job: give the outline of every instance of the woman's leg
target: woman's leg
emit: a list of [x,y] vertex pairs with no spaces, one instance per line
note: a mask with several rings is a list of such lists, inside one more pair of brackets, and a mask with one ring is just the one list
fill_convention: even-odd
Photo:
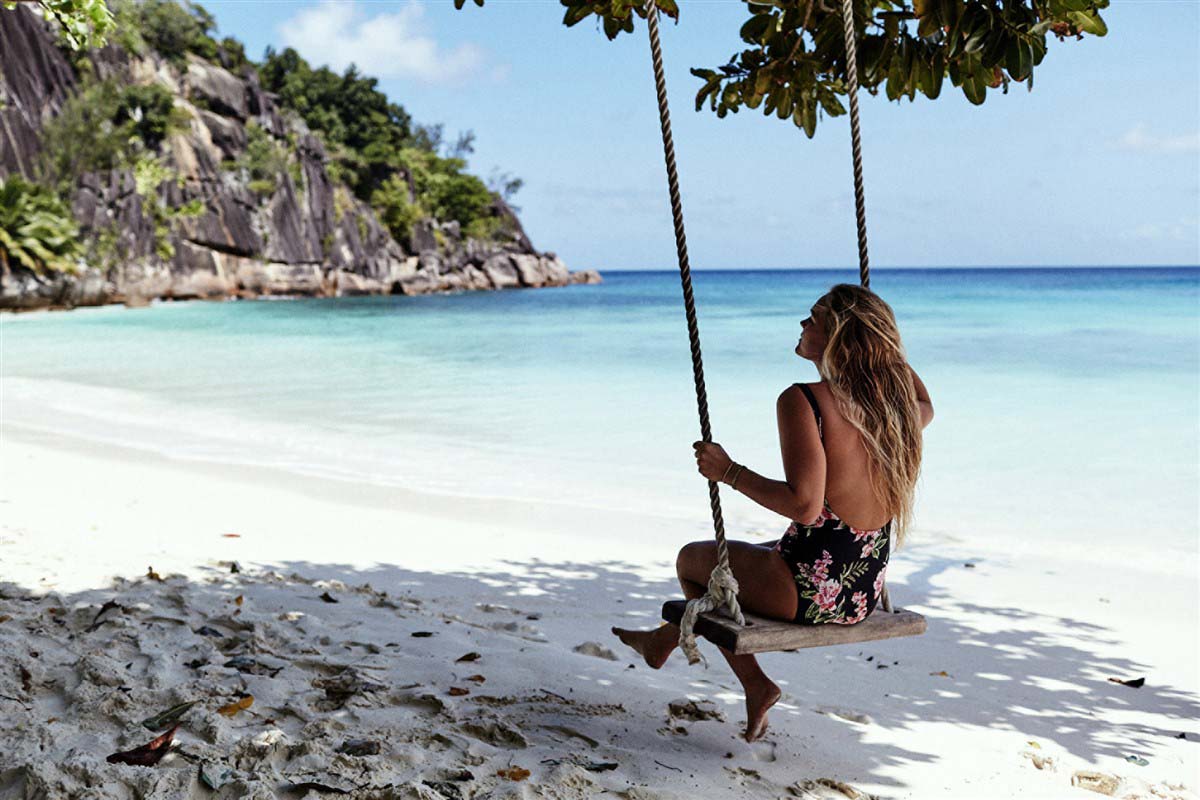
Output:
[[[798,595],[792,576],[783,561],[771,549],[739,541],[730,541],[729,546],[731,568],[736,576],[742,576],[745,584],[739,587],[738,600],[743,609],[762,616],[791,620],[798,601]],[[760,737],[766,728],[766,713],[781,695],[781,691],[765,674],[753,655],[735,655],[723,648],[718,648],[742,684],[746,695],[747,717],[746,739],[751,742]],[[716,563],[716,543],[711,541],[690,543],[680,551],[677,561],[677,575],[686,598],[691,599],[704,595],[709,575]],[[631,631],[613,627],[613,632],[624,642],[637,650],[651,667],[659,668],[678,644],[679,626],[667,623],[652,631]]]

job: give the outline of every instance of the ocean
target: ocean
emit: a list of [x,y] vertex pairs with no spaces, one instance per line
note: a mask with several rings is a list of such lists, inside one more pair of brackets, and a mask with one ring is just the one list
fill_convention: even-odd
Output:
[[[699,436],[686,330],[676,271],[608,272],[602,285],[434,296],[170,303],[0,317],[0,433],[34,430],[149,449],[181,459],[246,464],[444,494],[515,498],[590,508],[616,507],[693,526],[700,536],[711,527],[705,483],[696,472],[691,445]],[[1154,559],[1194,563],[1200,540],[1200,268],[1095,269],[878,269],[872,285],[895,308],[910,360],[929,388],[938,415],[928,430],[914,541],[952,540],[1029,556],[1070,551],[1091,558],[1128,558],[1134,547],[1152,549]],[[816,380],[815,368],[792,353],[808,308],[832,283],[857,279],[850,269],[693,272],[714,437],[735,459],[768,476],[782,477],[774,407],[779,392],[793,382]],[[787,522],[726,489],[722,495],[731,537],[776,535]]]

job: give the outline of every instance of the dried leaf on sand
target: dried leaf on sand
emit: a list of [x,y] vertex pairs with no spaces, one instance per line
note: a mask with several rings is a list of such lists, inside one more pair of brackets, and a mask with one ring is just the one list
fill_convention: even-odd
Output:
[[455,660],[455,663],[466,662],[472,662],[481,658],[481,653],[471,651],[465,654]]
[[452,696],[462,696],[470,694],[469,689],[461,687],[450,687],[448,694]]
[[509,767],[509,768],[498,770],[496,774],[511,781],[521,781],[527,779],[531,774],[530,770],[519,767]]
[[174,706],[161,713],[143,720],[141,724],[148,729],[152,731],[159,731],[177,722],[189,709],[195,705],[199,701],[188,701]]
[[164,579],[150,566],[145,577],[149,579],[158,582],[164,582]]
[[1145,678],[1141,677],[1134,679],[1125,680],[1111,677],[1107,680],[1110,682],[1116,683],[1133,688],[1139,688],[1143,686],[1145,682]]
[[335,598],[327,591],[319,595],[319,599],[327,603],[338,603],[339,601]]
[[218,713],[226,717],[231,718],[252,706],[254,699],[252,695],[247,695],[234,702],[223,706],[218,709]]
[[105,759],[109,763],[120,763],[144,766],[152,766],[158,763],[169,751],[174,735],[180,725],[176,723],[170,730],[146,744],[128,751],[123,751],[111,754]]

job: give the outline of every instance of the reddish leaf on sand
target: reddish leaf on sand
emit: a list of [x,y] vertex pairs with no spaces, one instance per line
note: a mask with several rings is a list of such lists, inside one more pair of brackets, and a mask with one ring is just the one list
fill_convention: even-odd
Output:
[[241,538],[241,535],[236,533],[225,533],[221,534],[222,538]]
[[465,680],[472,681],[478,683],[482,683],[486,681],[485,676],[481,674],[477,674],[466,677]]
[[469,690],[465,688],[461,687],[450,687],[448,694],[452,696],[463,696],[469,694]]
[[239,595],[234,598],[234,603],[238,606],[242,606],[244,601],[244,595]]
[[498,770],[496,774],[501,777],[506,778],[511,781],[521,781],[529,777],[531,774],[530,770],[519,767],[508,767],[510,768]]
[[146,744],[131,750],[114,753],[105,758],[108,763],[120,763],[145,766],[154,766],[169,752],[172,741],[179,724],[178,723],[165,733]]
[[455,663],[466,662],[472,662],[481,658],[481,654],[477,652],[469,652],[455,660]]

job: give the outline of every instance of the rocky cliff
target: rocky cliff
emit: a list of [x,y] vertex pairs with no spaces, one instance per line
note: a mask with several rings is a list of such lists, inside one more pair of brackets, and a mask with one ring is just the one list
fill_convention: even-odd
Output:
[[[95,76],[128,85],[165,86],[185,123],[162,142],[157,157],[173,174],[146,193],[131,168],[79,174],[69,198],[85,241],[108,235],[108,251],[121,253],[115,264],[83,263],[75,273],[40,275],[15,267],[0,277],[0,308],[13,309],[142,302],[151,298],[191,299],[283,295],[413,294],[443,291],[555,286],[600,280],[594,271],[571,273],[555,254],[535,250],[512,211],[498,195],[487,212],[501,219],[504,233],[485,240],[466,238],[456,220],[420,219],[405,247],[397,241],[369,207],[333,178],[323,141],[263,90],[252,66],[236,74],[194,55],[169,60],[156,52],[138,56],[114,46],[87,54],[85,68]],[[35,13],[21,8],[0,12],[0,179],[15,173],[37,181],[42,128],[81,86],[81,71],[57,47],[52,33]],[[246,176],[228,168],[245,154],[252,127],[289,147],[293,168],[280,171],[270,192],[252,191]],[[191,210],[164,220],[155,207]]]

